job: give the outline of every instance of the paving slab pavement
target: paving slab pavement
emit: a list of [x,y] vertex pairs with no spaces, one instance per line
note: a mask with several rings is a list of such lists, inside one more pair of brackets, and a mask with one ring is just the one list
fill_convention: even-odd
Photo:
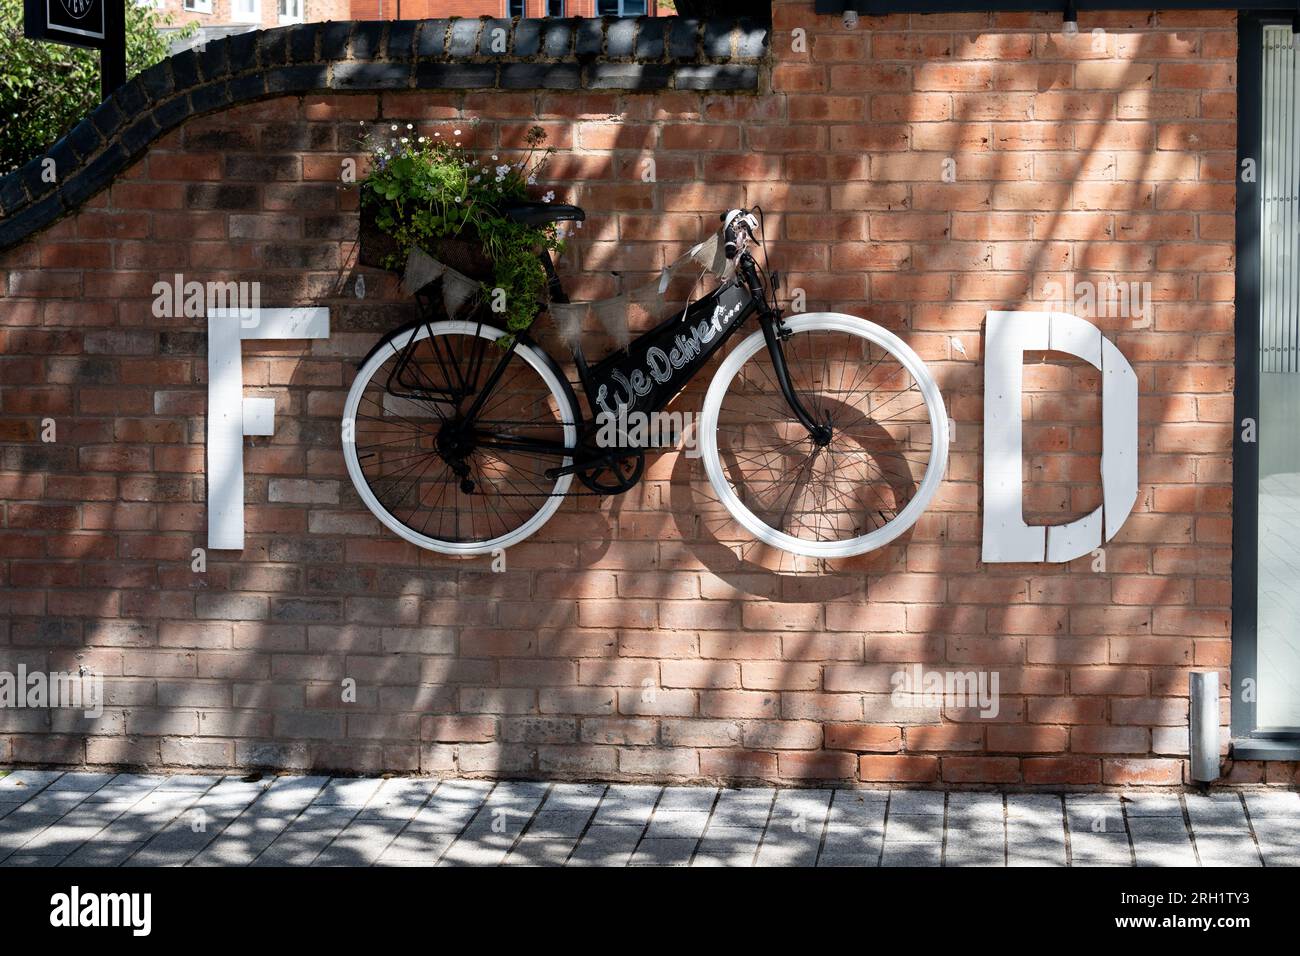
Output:
[[751,788],[462,780],[285,776],[249,779],[233,776],[88,773],[17,770],[0,775],[0,866],[703,866],[1300,866],[1300,795],[1293,791],[1011,794],[924,790]]

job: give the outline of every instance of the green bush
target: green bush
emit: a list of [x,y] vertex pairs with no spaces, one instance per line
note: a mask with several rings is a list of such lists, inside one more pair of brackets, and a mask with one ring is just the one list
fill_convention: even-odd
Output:
[[[100,102],[99,51],[31,40],[23,36],[23,0],[0,0],[0,174],[13,170],[52,145]],[[170,17],[162,18],[150,7],[126,0],[127,75],[131,76],[168,56],[168,42],[157,29],[170,23]],[[182,35],[192,35],[194,28],[189,26]]]

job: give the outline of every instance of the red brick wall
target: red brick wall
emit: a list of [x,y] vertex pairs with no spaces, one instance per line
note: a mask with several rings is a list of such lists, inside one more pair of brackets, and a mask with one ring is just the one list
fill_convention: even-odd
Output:
[[[795,2],[777,4],[771,92],[756,96],[496,92],[286,97],[187,122],[84,209],[2,257],[8,281],[0,306],[1,657],[12,667],[93,668],[108,674],[108,713],[94,728],[14,710],[0,712],[0,760],[225,767],[250,765],[487,774],[1078,785],[1179,783],[1185,772],[1188,669],[1229,665],[1235,23],[1229,14],[1083,15],[1081,38],[1064,39],[1053,16],[942,16],[866,20],[853,32]],[[865,558],[825,564],[726,549],[709,535],[710,496],[699,462],[665,454],[635,491],[615,500],[571,499],[533,539],[509,551],[507,573],[418,551],[387,533],[358,504],[338,451],[338,414],[356,362],[381,333],[411,314],[390,276],[367,270],[367,297],[354,296],[356,195],[336,182],[361,120],[439,127],[479,121],[476,143],[505,150],[537,119],[560,150],[551,171],[559,192],[591,215],[563,263],[579,296],[609,292],[608,271],[668,261],[715,226],[718,210],[759,201],[768,212],[769,255],[816,308],[853,312],[900,331],[932,366],[957,427],[948,481],[911,536]],[[1088,557],[1066,565],[980,563],[981,329],[986,309],[1041,308],[1048,281],[1109,276],[1151,281],[1157,307],[1149,321],[1097,318],[1140,376],[1141,493],[1099,572]],[[261,280],[263,305],[321,304],[332,310],[328,341],[245,344],[245,392],[276,397],[276,435],[246,442],[248,545],[242,554],[211,552],[205,574],[190,571],[190,550],[204,545],[205,332],[201,321],[152,317],[151,286],[179,271],[188,279]],[[1065,362],[1034,366],[1026,402],[1031,509],[1059,522],[1096,504],[1098,426],[1094,377]],[[1002,713],[992,722],[959,710],[916,724],[888,716],[889,674],[915,661],[931,669],[998,670]],[[1289,779],[1294,765],[1236,764],[1231,780]],[[641,158],[656,158],[658,182],[640,182]],[[357,680],[357,703],[340,703],[340,680]],[[57,422],[57,442],[40,443],[41,419]],[[941,181],[943,159],[956,159],[957,182]],[[807,30],[807,50],[793,53],[794,30]],[[699,408],[696,388],[677,407]]]

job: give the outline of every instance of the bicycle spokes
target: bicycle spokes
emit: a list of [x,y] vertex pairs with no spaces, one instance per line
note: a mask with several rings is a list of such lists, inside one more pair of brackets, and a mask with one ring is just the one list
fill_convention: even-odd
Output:
[[752,533],[795,552],[836,557],[859,552],[898,533],[906,513],[908,524],[919,510],[912,507],[935,460],[934,436],[937,416],[946,435],[941,400],[914,354],[886,332],[852,317],[827,315],[790,320],[791,334],[780,344],[792,391],[809,421],[787,399],[770,350],[748,340],[719,372],[705,415],[717,418],[710,475],[723,501]]
[[492,344],[499,333],[468,322],[432,323],[407,332],[386,351],[381,348],[360,372],[347,402],[354,421],[354,441],[344,446],[349,468],[367,506],[399,534],[422,546],[454,553],[474,553],[521,539],[554,510],[572,478],[548,478],[547,469],[566,462],[576,439],[575,412],[561,382],[529,347],[520,347],[515,355]]

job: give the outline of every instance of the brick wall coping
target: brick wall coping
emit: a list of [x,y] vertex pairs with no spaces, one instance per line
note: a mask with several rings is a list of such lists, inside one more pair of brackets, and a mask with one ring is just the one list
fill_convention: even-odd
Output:
[[[11,247],[75,209],[102,190],[155,140],[191,117],[270,96],[324,92],[369,92],[391,90],[574,90],[754,92],[759,88],[760,70],[767,53],[769,26],[746,18],[702,21],[677,17],[530,19],[457,18],[399,21],[330,21],[248,32],[208,42],[203,50],[186,50],[156,64],[128,81],[49,149],[0,180],[0,249]],[[46,159],[54,160],[57,183],[42,180]]]

